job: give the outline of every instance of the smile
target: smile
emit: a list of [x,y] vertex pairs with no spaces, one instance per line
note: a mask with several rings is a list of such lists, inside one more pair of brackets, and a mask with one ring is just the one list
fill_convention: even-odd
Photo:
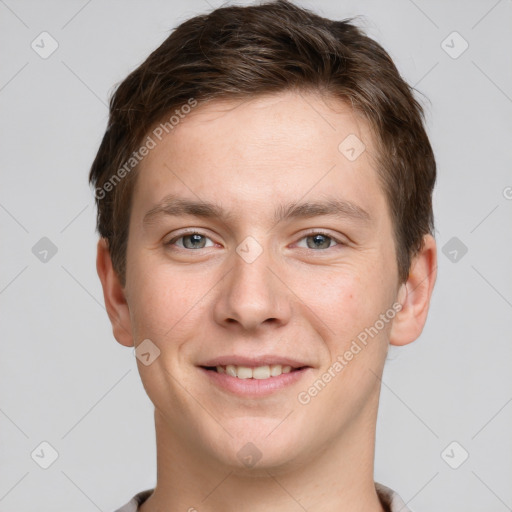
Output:
[[206,369],[215,371],[220,374],[226,374],[232,377],[235,377],[239,379],[257,379],[261,380],[270,378],[277,377],[283,374],[289,373],[293,370],[297,370],[297,368],[293,368],[289,365],[271,364],[273,365],[264,365],[256,367],[243,366],[234,365],[230,364],[230,365],[211,367]]
[[210,384],[221,390],[247,399],[254,398],[261,398],[275,393],[295,384],[314,368],[307,366],[293,366],[289,364],[261,364],[250,366],[246,363],[245,365],[239,364],[218,364],[210,366],[200,366],[199,368],[206,376]]

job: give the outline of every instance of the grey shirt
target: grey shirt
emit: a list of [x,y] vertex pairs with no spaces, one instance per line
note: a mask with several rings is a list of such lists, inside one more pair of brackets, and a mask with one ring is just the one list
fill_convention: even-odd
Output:
[[[391,489],[379,483],[375,482],[376,491],[386,512],[412,512],[405,504],[398,494]],[[154,489],[150,489],[139,492],[131,500],[122,507],[116,510],[115,512],[137,512],[141,504],[149,498]]]

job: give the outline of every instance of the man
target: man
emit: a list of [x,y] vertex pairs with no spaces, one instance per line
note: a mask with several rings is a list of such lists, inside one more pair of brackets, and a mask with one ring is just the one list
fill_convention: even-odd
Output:
[[155,407],[158,468],[157,487],[139,493],[119,511],[330,511],[408,511],[397,493],[373,480],[375,432],[381,377],[389,345],[404,345],[415,340],[423,329],[436,276],[436,245],[433,236],[432,192],[436,174],[435,160],[422,123],[422,110],[385,51],[348,21],[333,22],[282,0],[255,6],[222,8],[186,21],[117,88],[111,104],[109,125],[89,175],[97,198],[99,234],[97,266],[115,339],[127,347],[135,346],[141,380]]

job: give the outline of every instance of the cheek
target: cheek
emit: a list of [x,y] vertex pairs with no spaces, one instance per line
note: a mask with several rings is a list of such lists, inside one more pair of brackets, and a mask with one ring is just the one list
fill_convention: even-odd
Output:
[[179,351],[182,355],[189,339],[202,339],[207,329],[212,307],[209,292],[218,280],[213,272],[205,272],[190,271],[183,267],[179,269],[147,254],[132,260],[132,272],[130,284],[130,310],[132,321],[132,328],[139,342],[149,337],[162,351],[170,354]]
[[300,277],[302,293],[298,295],[304,299],[304,304],[310,308],[326,325],[330,332],[329,338],[343,336],[373,319],[383,299],[379,295],[384,291],[379,288],[380,284],[376,282],[374,277],[370,276],[368,269],[347,268],[331,269],[323,276],[311,273],[308,278]]
[[[393,300],[390,281],[376,262],[372,265],[357,265],[332,270],[324,276],[310,274],[307,279],[302,276],[298,295],[303,300],[302,315],[308,318],[322,338],[329,353],[329,364],[350,349],[358,354],[355,358],[361,361],[376,358],[380,360],[386,345],[386,334],[391,324],[389,321],[383,325],[379,319],[391,306]],[[377,321],[377,332],[374,328]],[[359,343],[360,349],[354,343]]]

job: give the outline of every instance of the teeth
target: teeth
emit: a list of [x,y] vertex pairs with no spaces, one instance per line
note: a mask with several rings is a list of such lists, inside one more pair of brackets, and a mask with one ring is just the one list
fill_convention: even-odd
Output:
[[233,377],[237,377],[237,370],[235,366],[233,365],[227,365],[226,368],[226,373],[231,376]]
[[270,375],[273,377],[280,375],[282,372],[282,366],[280,365],[271,365],[270,368]]
[[284,373],[290,373],[292,368],[290,365],[266,365],[254,368],[243,366],[228,365],[226,366],[216,366],[217,373],[224,374],[242,379],[248,379],[252,378],[257,379],[266,379],[272,377],[276,377]]
[[243,379],[248,379],[253,377],[253,371],[250,367],[238,366],[236,369],[236,373],[238,378]]
[[255,379],[266,379],[270,377],[270,368],[267,364],[267,366],[263,366],[255,368],[252,371],[252,377]]

